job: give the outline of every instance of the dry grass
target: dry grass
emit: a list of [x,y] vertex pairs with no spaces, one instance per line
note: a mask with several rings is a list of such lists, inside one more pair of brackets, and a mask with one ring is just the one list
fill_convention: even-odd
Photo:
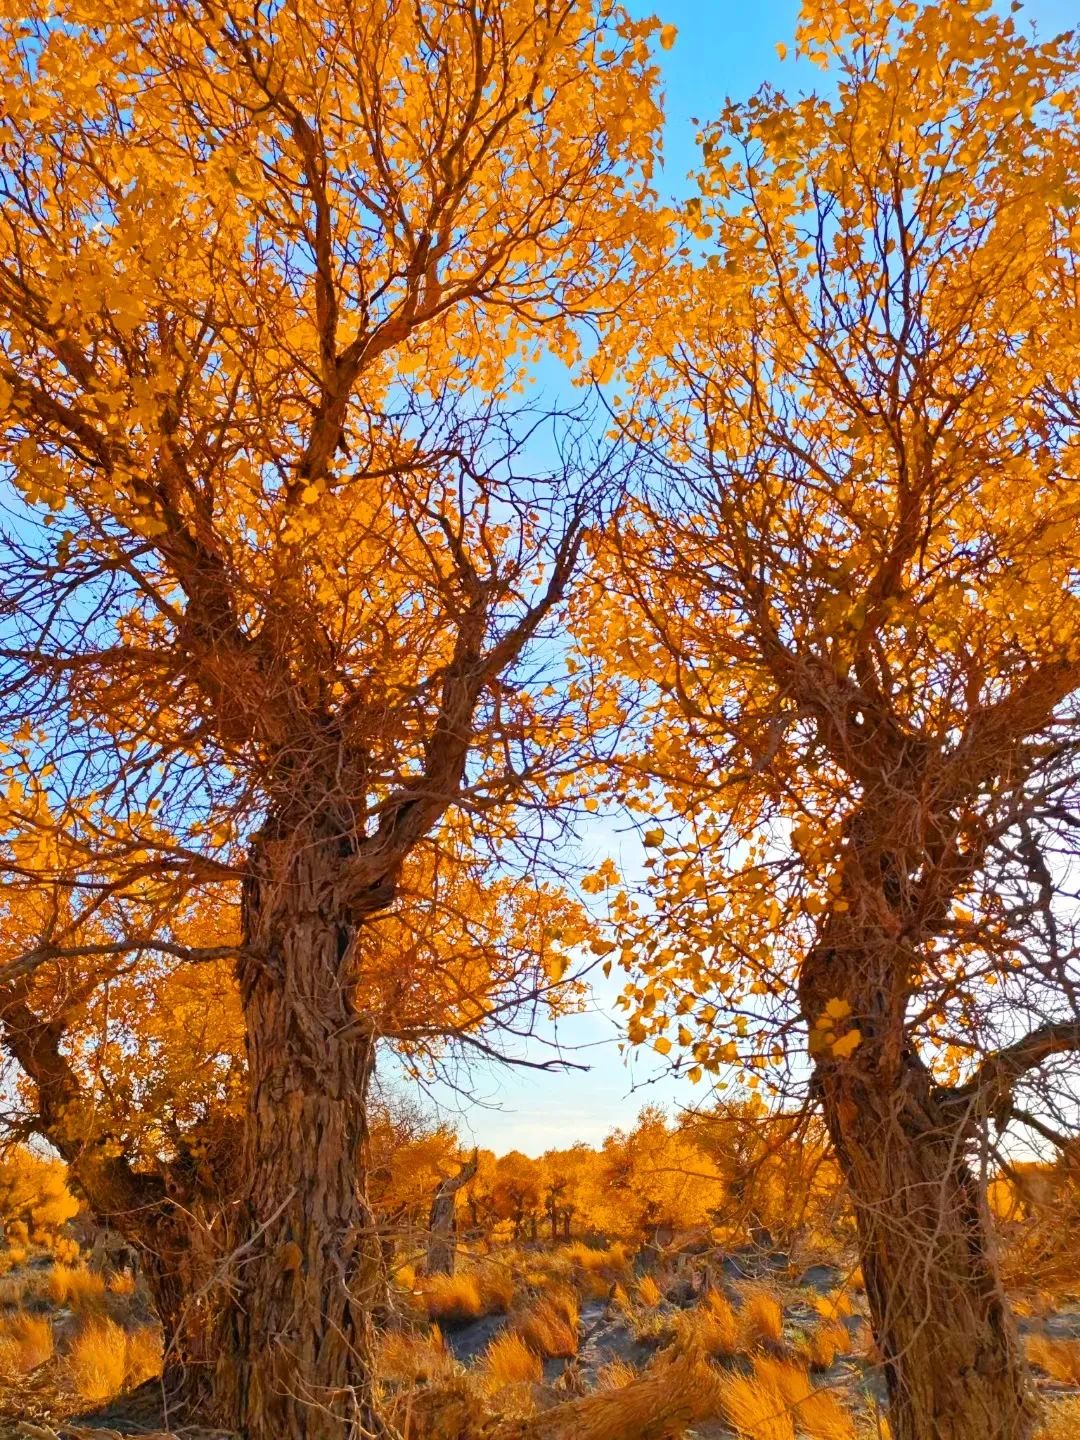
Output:
[[677,1315],[673,1321],[676,1343],[680,1349],[698,1352],[711,1357],[724,1357],[736,1354],[739,1350],[740,1336],[739,1324],[733,1308],[722,1293],[711,1290],[700,1305]]
[[543,1375],[543,1366],[539,1355],[519,1333],[507,1332],[498,1336],[488,1345],[483,1362],[485,1372],[495,1386],[500,1388],[520,1384],[541,1382]]
[[1026,1352],[1028,1360],[1054,1379],[1063,1383],[1080,1386],[1080,1339],[1032,1335],[1027,1339]]
[[662,1303],[664,1295],[653,1276],[649,1274],[645,1274],[640,1277],[635,1287],[635,1294],[638,1302],[647,1309],[654,1309]]
[[838,1356],[849,1353],[851,1349],[851,1341],[846,1326],[838,1320],[817,1325],[808,1335],[805,1347],[806,1356],[812,1369],[827,1369],[831,1367]]
[[626,1245],[618,1241],[605,1248],[593,1248],[580,1240],[564,1246],[559,1253],[571,1266],[589,1274],[607,1278],[609,1282],[620,1277],[625,1278],[629,1272],[630,1264]]
[[779,1296],[767,1286],[749,1287],[745,1292],[739,1315],[739,1320],[742,1342],[746,1349],[751,1350],[763,1344],[779,1344],[783,1338],[783,1308]]
[[447,1380],[458,1368],[437,1325],[433,1325],[426,1334],[420,1335],[403,1331],[388,1331],[380,1339],[377,1355],[377,1371],[382,1378],[415,1385]]
[[66,1358],[66,1367],[75,1391],[85,1402],[98,1403],[108,1400],[122,1391],[138,1385],[160,1374],[162,1350],[160,1331],[154,1326],[145,1326],[129,1333],[109,1318],[96,1318],[87,1322],[73,1340]]
[[823,1318],[830,1320],[839,1319],[851,1316],[855,1313],[855,1305],[849,1292],[842,1287],[838,1287],[832,1291],[825,1294],[815,1296],[812,1301],[813,1306]]
[[423,1295],[429,1317],[433,1320],[454,1323],[478,1318],[484,1314],[484,1299],[476,1276],[471,1273],[459,1273],[450,1276],[438,1275],[426,1277],[422,1282]]
[[[489,1264],[448,1276],[436,1275],[413,1281],[421,1293],[430,1320],[448,1323],[461,1323],[484,1315],[505,1313],[513,1302],[515,1288],[513,1276],[506,1265]],[[397,1275],[402,1276],[409,1267],[404,1267]]]
[[855,1440],[855,1424],[851,1415],[831,1390],[815,1390],[804,1368],[790,1361],[760,1354],[754,1357],[754,1372],[752,1376],[729,1374],[720,1382],[722,1412],[726,1420],[738,1434],[749,1440],[793,1440],[797,1433],[818,1440]]
[[0,1371],[7,1375],[27,1373],[51,1358],[54,1348],[52,1325],[49,1318],[27,1314],[18,1314],[5,1319],[0,1325]]
[[0,1307],[12,1307],[22,1305],[27,1289],[27,1277],[4,1274],[0,1280]]
[[127,1336],[121,1327],[108,1318],[90,1321],[75,1338],[67,1358],[67,1367],[73,1385],[80,1398],[89,1403],[99,1403],[111,1398],[123,1389],[127,1372]]
[[754,1379],[762,1388],[771,1392],[790,1408],[793,1423],[797,1431],[818,1440],[854,1440],[855,1429],[852,1417],[832,1390],[814,1388],[806,1371],[798,1363],[764,1354],[754,1356]]
[[128,1334],[126,1352],[125,1386],[131,1388],[157,1376],[161,1373],[162,1351],[162,1338],[159,1329],[154,1326],[144,1326]]
[[616,1358],[596,1371],[596,1390],[618,1390],[634,1382],[638,1377],[638,1373],[633,1365],[621,1358]]
[[106,1283],[108,1291],[115,1296],[125,1298],[134,1295],[137,1287],[135,1276],[129,1271],[120,1271],[110,1275]]
[[721,1411],[725,1420],[738,1435],[748,1440],[795,1440],[795,1431],[789,1407],[775,1391],[761,1384],[755,1377],[730,1372],[719,1381]]
[[1075,1440],[1080,1434],[1080,1397],[1071,1397],[1056,1404],[1048,1410],[1044,1422],[1037,1432],[1034,1440]]
[[64,1264],[54,1264],[49,1273],[45,1286],[45,1294],[57,1306],[83,1310],[104,1308],[105,1300],[105,1282],[103,1276],[82,1266],[71,1266]]
[[478,1268],[475,1274],[484,1306],[484,1314],[505,1314],[509,1309],[515,1296],[515,1281],[509,1266],[493,1263]]
[[715,1371],[699,1359],[683,1356],[658,1361],[640,1376],[565,1404],[536,1417],[528,1429],[529,1440],[661,1440],[682,1435],[688,1425],[717,1412],[719,1379]]
[[567,1287],[553,1287],[529,1308],[518,1315],[513,1322],[514,1331],[538,1354],[546,1358],[568,1358],[577,1353],[579,1341],[579,1314],[576,1294]]

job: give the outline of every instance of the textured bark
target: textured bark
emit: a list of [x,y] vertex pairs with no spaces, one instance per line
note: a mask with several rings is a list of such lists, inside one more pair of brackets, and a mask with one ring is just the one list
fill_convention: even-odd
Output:
[[216,1387],[218,1416],[250,1440],[342,1440],[379,1433],[372,1398],[373,1319],[381,1294],[381,1249],[364,1190],[363,1161],[367,1091],[375,1049],[371,1028],[353,1008],[352,927],[342,915],[335,885],[342,857],[340,842],[316,838],[303,845],[293,833],[287,840],[261,836],[245,888],[245,931],[253,958],[241,963],[240,981],[247,1026],[250,1101],[244,1168],[251,1181],[243,1212],[245,1234],[233,1266],[236,1295],[223,1326]]
[[863,1039],[850,1060],[817,1059],[815,1083],[856,1214],[862,1265],[874,1331],[887,1382],[893,1440],[1029,1440],[1036,1420],[1027,1372],[997,1270],[985,1199],[967,1160],[965,1127],[941,1099],[924,1064],[903,1043],[904,965],[887,944],[859,951],[847,926],[843,945],[822,949],[803,967],[803,1010],[811,1024],[830,995],[852,995]]

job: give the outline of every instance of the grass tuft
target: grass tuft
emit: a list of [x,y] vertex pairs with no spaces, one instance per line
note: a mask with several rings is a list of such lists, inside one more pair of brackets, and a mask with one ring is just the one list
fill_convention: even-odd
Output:
[[1049,1409],[1041,1426],[1035,1435],[1035,1440],[1075,1440],[1080,1433],[1080,1397],[1071,1397],[1056,1404]]
[[91,1320],[74,1339],[67,1357],[67,1367],[73,1385],[80,1398],[89,1403],[99,1403],[110,1399],[123,1389],[127,1372],[127,1337],[123,1329],[108,1318]]
[[1029,1361],[1057,1381],[1080,1387],[1080,1339],[1035,1335],[1029,1336],[1026,1345],[1026,1354]]
[[421,1282],[428,1315],[432,1320],[453,1323],[459,1323],[480,1317],[484,1312],[484,1300],[476,1275],[469,1273],[460,1273],[452,1275],[436,1275],[427,1277]]
[[0,1325],[0,1369],[6,1374],[26,1374],[51,1358],[54,1348],[52,1325],[46,1317],[20,1313],[7,1318]]
[[664,1296],[654,1277],[650,1274],[644,1274],[639,1279],[635,1287],[636,1298],[641,1305],[648,1309],[654,1309],[662,1303]]
[[537,1299],[531,1307],[518,1315],[513,1324],[514,1331],[539,1355],[546,1358],[569,1358],[577,1353],[579,1341],[579,1314],[576,1294],[567,1287],[552,1287],[549,1291]]
[[745,1292],[739,1315],[740,1328],[743,1345],[748,1351],[764,1344],[779,1344],[783,1338],[783,1308],[778,1295],[772,1290],[763,1286],[749,1287]]
[[838,1320],[817,1325],[808,1335],[805,1348],[807,1357],[811,1368],[822,1370],[830,1368],[838,1357],[851,1351],[851,1340],[846,1326]]
[[74,1266],[58,1263],[51,1268],[45,1286],[47,1297],[58,1306],[82,1310],[103,1308],[105,1301],[105,1280],[101,1274],[89,1270],[84,1266]]
[[483,1363],[486,1373],[497,1388],[526,1383],[539,1383],[543,1376],[543,1368],[540,1356],[519,1333],[506,1332],[492,1339],[486,1350]]

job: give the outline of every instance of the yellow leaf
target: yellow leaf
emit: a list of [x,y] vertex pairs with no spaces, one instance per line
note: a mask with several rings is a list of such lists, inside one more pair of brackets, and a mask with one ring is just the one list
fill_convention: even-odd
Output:
[[781,62],[785,61],[787,54],[787,46],[782,43],[777,43],[775,48]]
[[653,1047],[660,1055],[667,1055],[672,1048],[670,1040],[663,1036],[657,1036],[653,1042]]
[[676,40],[677,34],[677,27],[670,24],[663,27],[660,32],[660,43],[662,48],[666,51],[671,50]]
[[833,997],[827,1003],[825,1009],[825,1013],[830,1017],[836,1020],[845,1018],[851,1014],[851,1006],[849,1002],[841,998]]
[[861,1032],[856,1028],[852,1028],[842,1036],[832,1042],[832,1053],[837,1058],[848,1059],[861,1042]]

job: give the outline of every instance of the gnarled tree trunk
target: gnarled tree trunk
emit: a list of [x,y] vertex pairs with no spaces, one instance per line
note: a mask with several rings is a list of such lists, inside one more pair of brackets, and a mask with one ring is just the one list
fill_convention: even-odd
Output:
[[453,1273],[455,1258],[455,1241],[454,1226],[456,1195],[476,1174],[478,1166],[478,1150],[474,1150],[474,1154],[456,1175],[443,1179],[438,1186],[430,1208],[425,1268],[428,1275]]
[[235,1296],[222,1331],[216,1393],[220,1418],[251,1440],[342,1440],[379,1433],[372,1398],[373,1319],[382,1289],[381,1250],[365,1192],[363,1164],[367,1094],[376,1043],[369,1023],[353,1009],[353,930],[335,895],[343,846],[337,839],[277,837],[265,831],[257,845],[244,895],[245,942],[252,952],[239,969],[246,1022],[250,1095],[244,1166],[251,1185],[244,1204],[245,1237],[233,1261]]
[[[850,1058],[839,1060],[820,1053],[815,1064],[815,1084],[856,1213],[861,1257],[873,1327],[887,1382],[893,1440],[1030,1440],[1035,1417],[1026,1369],[998,1275],[984,1197],[967,1161],[964,1126],[936,1092],[928,1069],[903,1041],[905,957],[887,947],[857,949],[850,925],[832,926],[831,945],[816,952],[803,969],[803,1011],[812,1026],[831,997],[852,997],[862,1039]],[[845,944],[835,943],[842,928]]]

